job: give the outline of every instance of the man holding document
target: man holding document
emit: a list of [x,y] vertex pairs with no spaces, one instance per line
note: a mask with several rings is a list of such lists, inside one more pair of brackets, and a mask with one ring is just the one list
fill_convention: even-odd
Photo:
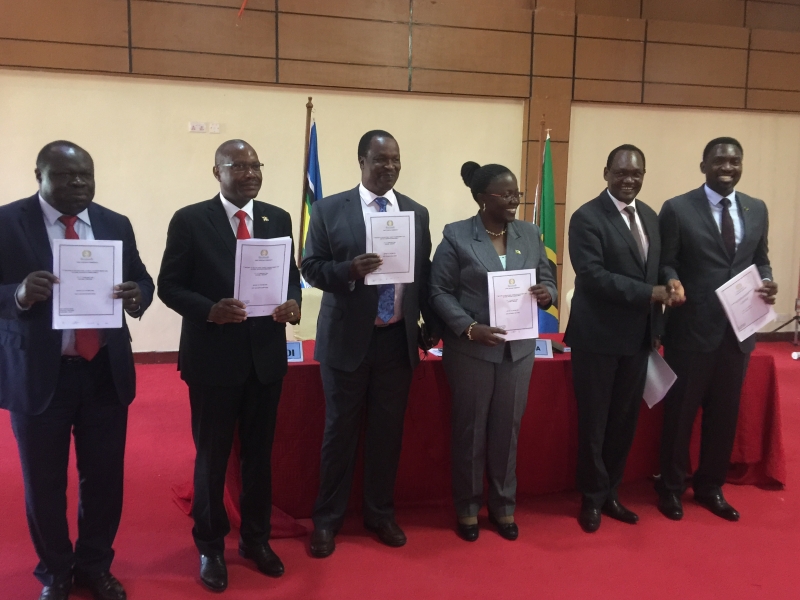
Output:
[[656,346],[662,323],[662,304],[680,301],[681,285],[675,276],[666,285],[659,285],[659,263],[661,244],[656,213],[637,197],[642,187],[645,174],[645,158],[643,152],[633,145],[625,144],[610,151],[603,174],[608,186],[598,197],[583,205],[572,215],[569,226],[569,252],[575,275],[575,288],[565,340],[572,348],[573,382],[578,411],[578,436],[577,487],[583,496],[578,521],[584,531],[591,533],[600,528],[601,514],[634,525],[639,517],[620,503],[618,492],[635,432],[646,379],[649,355]]
[[[314,359],[319,360],[326,401],[326,421],[321,456],[320,489],[313,512],[314,530],[310,542],[311,555],[322,559],[335,550],[334,537],[341,527],[349,499],[361,423],[366,411],[366,434],[364,456],[364,523],[387,546],[398,547],[406,543],[405,535],[395,520],[393,497],[402,439],[405,411],[414,367],[419,363],[418,345],[428,349],[438,338],[427,300],[431,245],[428,210],[410,198],[393,190],[401,169],[399,145],[387,131],[374,130],[362,135],[357,152],[362,181],[356,188],[322,199],[313,205],[302,267],[303,275],[311,285],[324,291],[319,315]],[[418,323],[421,312],[426,324],[421,330]]]
[[291,218],[286,211],[255,199],[262,185],[262,166],[254,149],[241,139],[224,142],[216,152],[213,173],[220,184],[220,193],[212,199],[179,209],[172,218],[158,281],[160,299],[183,317],[178,367],[189,388],[193,436],[197,452],[194,472],[193,537],[201,556],[201,582],[214,592],[227,588],[227,570],[224,558],[224,538],[231,529],[223,502],[226,471],[237,427],[241,446],[241,473],[242,477],[240,555],[253,560],[260,572],[273,577],[283,575],[284,565],[269,546],[271,505],[271,452],[282,382],[287,370],[285,323],[299,322],[301,297],[299,272],[293,259]]
[[[41,600],[66,600],[73,584],[89,588],[96,599],[125,600],[123,585],[109,572],[114,556],[113,544],[122,512],[124,460],[128,407],[135,395],[135,375],[129,332],[122,312],[139,319],[151,303],[155,286],[139,257],[131,223],[126,217],[93,203],[95,188],[93,160],[85,150],[68,141],[47,143],[35,160],[40,193],[0,208],[0,407],[9,410],[22,464],[28,525],[40,562],[33,573],[43,585]],[[72,434],[74,438],[79,476],[78,535],[73,549],[67,519],[67,470]]]
[[[700,462],[692,480],[695,500],[716,515],[731,521],[739,520],[739,513],[725,500],[721,489],[726,479],[736,431],[740,396],[750,354],[755,346],[755,336],[744,329],[755,320],[744,312],[764,314],[765,304],[774,304],[777,290],[768,256],[768,212],[765,203],[735,190],[743,171],[743,152],[741,144],[733,138],[717,138],[706,144],[700,168],[706,179],[706,185],[665,202],[659,217],[662,242],[662,266],[667,277],[682,279],[687,300],[684,305],[668,311],[664,340],[665,358],[679,378],[665,398],[664,425],[660,457],[661,477],[656,486],[659,497],[658,508],[668,519],[679,520],[683,515],[681,496],[686,488],[687,460],[692,429],[698,409],[703,407]],[[739,300],[732,314],[737,327],[733,328],[718,295],[718,289],[730,308]],[[741,274],[741,281],[730,281]],[[755,269],[752,276],[744,272]]]

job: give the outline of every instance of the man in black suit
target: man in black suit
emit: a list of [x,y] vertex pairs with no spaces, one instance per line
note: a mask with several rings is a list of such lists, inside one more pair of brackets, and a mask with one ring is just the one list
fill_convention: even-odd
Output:
[[[314,528],[310,544],[312,556],[323,558],[335,551],[334,536],[342,525],[349,498],[363,413],[366,411],[364,506],[364,526],[375,532],[383,543],[395,547],[406,544],[406,536],[395,521],[393,497],[402,439],[405,412],[413,369],[419,363],[418,344],[427,348],[438,336],[433,326],[431,336],[421,332],[418,322],[421,312],[429,328],[436,322],[427,302],[431,244],[428,209],[393,190],[401,169],[399,146],[390,133],[378,129],[363,135],[358,146],[358,159],[362,174],[360,186],[314,203],[302,267],[304,279],[324,292],[318,320],[315,359],[321,363],[321,373],[326,399],[326,421],[321,460],[321,485],[313,514]],[[364,278],[382,264],[378,254],[366,254],[366,213],[415,211],[415,263],[413,283],[391,285],[365,285]]]
[[655,487],[659,495],[658,509],[669,518],[678,521],[684,515],[680,497],[684,493],[691,434],[697,411],[703,406],[700,462],[692,481],[695,500],[715,514],[730,521],[739,520],[739,514],[724,498],[721,488],[725,481],[735,437],[741,391],[750,354],[755,346],[755,335],[738,342],[714,290],[753,264],[764,281],[759,293],[767,303],[774,304],[777,291],[768,257],[768,212],[765,203],[735,190],[744,169],[742,144],[732,138],[716,138],[707,144],[699,168],[706,178],[704,186],[667,201],[662,208],[659,219],[662,241],[662,269],[667,277],[680,278],[685,287],[686,303],[668,311],[664,340],[665,358],[679,378],[664,400],[664,424],[660,457],[661,476]]
[[241,442],[242,496],[239,554],[254,561],[261,572],[274,578],[283,574],[285,567],[269,545],[271,504],[271,455],[278,403],[287,366],[285,323],[299,322],[301,297],[299,271],[291,257],[288,300],[267,317],[248,317],[243,302],[233,298],[237,239],[287,237],[293,235],[290,214],[272,205],[254,200],[262,186],[262,166],[254,149],[241,139],[224,142],[216,152],[213,172],[221,187],[216,197],[178,210],[170,221],[167,243],[158,280],[160,299],[183,317],[180,342],[178,367],[189,388],[193,436],[197,452],[194,472],[193,537],[201,556],[201,582],[212,591],[223,591],[228,586],[227,570],[224,558],[224,537],[231,531],[223,500],[226,469],[236,430]]
[[[40,562],[33,573],[44,586],[40,600],[66,600],[73,584],[88,587],[96,599],[123,600],[127,597],[121,583],[109,572],[114,556],[113,544],[122,512],[124,456],[128,408],[135,395],[135,373],[127,323],[118,329],[53,330],[52,289],[59,282],[52,273],[53,257],[51,247],[53,239],[121,240],[123,244],[123,278],[125,282],[115,287],[114,298],[123,298],[123,307],[130,317],[140,318],[152,301],[154,284],[139,256],[129,219],[92,202],[95,194],[94,165],[89,153],[69,141],[57,141],[46,145],[37,156],[35,174],[40,187],[37,195],[0,207],[0,407],[9,410],[22,464],[28,525]],[[74,437],[79,475],[78,536],[74,549],[69,536],[66,493],[71,431]]]
[[577,476],[577,486],[583,497],[578,521],[584,531],[592,533],[600,527],[601,513],[626,523],[635,524],[639,517],[619,503],[618,490],[635,432],[645,381],[649,353],[657,344],[663,305],[670,302],[670,291],[676,299],[681,292],[680,283],[675,280],[659,286],[659,260],[661,247],[656,212],[636,197],[642,186],[645,173],[645,157],[639,148],[627,144],[611,150],[603,174],[608,186],[597,198],[580,207],[572,216],[569,227],[570,258],[575,272],[575,288],[565,340],[572,348],[573,383],[578,409],[579,438]]

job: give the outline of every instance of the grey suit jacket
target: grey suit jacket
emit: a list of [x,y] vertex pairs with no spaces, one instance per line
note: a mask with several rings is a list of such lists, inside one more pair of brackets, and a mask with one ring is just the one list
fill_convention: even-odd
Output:
[[[503,362],[504,344],[488,347],[469,340],[464,333],[471,323],[490,324],[487,272],[503,270],[502,264],[478,214],[472,218],[445,225],[443,239],[435,253],[431,270],[431,304],[446,325],[443,336],[445,351],[452,350],[495,363]],[[537,268],[537,282],[546,286],[552,297],[553,302],[557,302],[557,286],[537,226],[528,222],[516,220],[508,225],[506,270]],[[516,340],[509,342],[512,360],[517,361],[535,351],[535,340]]]
[[[363,278],[350,284],[349,271],[353,258],[366,252],[366,229],[359,193],[357,188],[322,199],[313,205],[301,271],[308,284],[324,291],[318,318],[315,357],[319,362],[340,370],[352,372],[361,364],[366,355],[377,315],[378,303],[377,285],[365,285]],[[395,191],[400,210],[415,212],[415,266],[414,283],[405,284],[403,296],[403,309],[409,356],[412,367],[419,363],[418,341],[420,313],[427,325],[433,325],[435,319],[428,307],[428,281],[430,269],[431,242],[428,210],[410,198]]]
[[[662,271],[666,279],[676,278],[682,282],[686,295],[686,304],[668,310],[664,345],[679,349],[706,353],[717,348],[721,343],[728,324],[728,320],[715,293],[716,289],[735,275],[755,264],[763,278],[773,278],[768,256],[768,211],[764,202],[736,191],[739,214],[743,227],[743,236],[732,262],[727,255],[720,232],[713,217],[704,188],[700,188],[671,199],[663,205],[659,218],[662,246]],[[755,335],[738,344],[743,352],[751,352],[755,346]]]

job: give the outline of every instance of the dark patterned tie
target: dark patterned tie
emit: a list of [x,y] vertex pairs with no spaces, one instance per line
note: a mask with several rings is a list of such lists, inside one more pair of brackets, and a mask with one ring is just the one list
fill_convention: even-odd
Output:
[[729,209],[731,202],[729,198],[722,198],[721,203],[722,207],[721,220],[721,234],[723,242],[730,259],[734,257],[736,248],[735,231],[733,220]]
[[628,215],[630,224],[630,229],[635,241],[640,254],[641,260],[646,265],[647,259],[643,244],[635,218],[635,208],[631,206],[627,206],[624,210]]
[[[378,317],[385,323],[391,320],[394,314],[395,300],[395,284],[378,284]],[[387,212],[386,208],[388,201],[385,197],[377,197],[375,200],[379,207],[379,212]]]

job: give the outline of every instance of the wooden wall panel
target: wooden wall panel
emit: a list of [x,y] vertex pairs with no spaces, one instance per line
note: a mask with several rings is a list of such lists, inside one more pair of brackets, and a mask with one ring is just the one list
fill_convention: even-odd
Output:
[[642,0],[642,18],[672,21],[681,21],[699,23],[705,23],[734,26],[739,27],[744,25],[745,0]]
[[413,70],[411,91],[484,96],[497,96],[527,98],[530,90],[530,78],[527,76],[431,70],[417,68]]
[[[408,23],[410,8],[409,0],[280,0],[279,6],[281,13],[295,13],[326,16],[345,17],[361,19]],[[236,1],[241,5],[241,0]]]
[[132,44],[134,48],[160,49],[268,58],[275,58],[275,13],[252,11],[239,21],[236,9],[154,2],[134,1],[131,5]]
[[532,93],[530,101],[530,111],[529,126],[527,140],[539,140],[541,133],[541,122],[543,115],[548,126],[551,130],[551,140],[568,142],[570,126],[572,90],[572,79],[566,78],[534,77],[532,83]]
[[[412,66],[432,69],[526,75],[530,73],[531,50],[530,45],[531,35],[520,33],[433,26],[415,26],[413,30],[413,43]],[[406,39],[406,60],[408,55],[407,38]]]
[[574,87],[574,100],[583,101],[590,101],[614,103],[641,103],[642,97],[642,82],[636,82],[606,81],[601,81],[582,79],[576,79]]
[[576,7],[577,14],[599,15],[628,18],[639,18],[641,9],[641,0],[577,0]]
[[644,83],[644,104],[660,104],[684,106],[725,108],[745,108],[745,89],[724,88],[690,85],[679,85],[652,83]]
[[275,59],[208,54],[144,49],[133,49],[132,54],[132,72],[138,74],[234,81],[266,83],[274,83],[276,79]]
[[535,4],[534,8],[538,9],[541,8],[550,8],[564,12],[570,12],[574,13],[575,11],[576,0],[535,0]]
[[625,81],[641,81],[643,68],[644,46],[643,42],[622,41],[588,38],[578,38],[576,45],[575,78],[618,80]]
[[279,63],[280,75],[280,83],[303,85],[368,89],[406,91],[408,88],[408,68],[394,67],[372,66],[287,60],[281,59]]
[[[237,8],[237,13],[242,4],[242,0],[151,0],[149,1],[199,5],[214,6],[220,7]],[[248,0],[246,11],[275,11],[275,4],[276,0]]]
[[784,4],[755,2],[750,2],[748,5],[746,26],[751,28],[770,29],[777,30],[800,31],[800,6]]
[[752,109],[759,109],[779,111],[785,111],[800,112],[800,92],[773,91],[763,90],[754,90],[750,89],[747,95],[747,108]]
[[624,18],[590,15],[578,15],[577,36],[582,37],[604,38],[618,40],[644,41],[645,37],[645,31],[646,21],[639,19]]
[[800,91],[800,54],[793,54],[772,52],[752,51],[750,57],[749,88]]
[[408,25],[314,16],[287,14],[280,13],[279,18],[279,57],[288,59],[404,67],[408,67]]
[[414,0],[413,9],[413,23],[443,25],[459,27],[523,32],[527,33],[531,32],[532,16],[532,10],[512,5],[507,7],[488,9],[485,0]]
[[7,0],[0,3],[0,38],[91,44],[128,47],[127,0],[72,0],[68,2],[61,0]]
[[747,49],[748,45],[750,32],[747,28],[671,21],[649,20],[647,27],[647,42],[660,42]]
[[128,48],[121,48],[87,45],[0,39],[0,66],[63,69],[81,71],[90,71],[128,73]]
[[573,71],[574,37],[546,35],[534,35],[533,64],[533,75],[557,77],[572,77]]
[[534,16],[534,33],[539,34],[574,35],[575,29],[575,17],[574,13],[568,13],[554,10],[547,8],[540,8],[535,11]]
[[653,43],[648,43],[645,64],[645,82],[690,84],[712,86],[745,87],[747,71],[747,50]]
[[768,50],[797,53],[800,53],[800,33],[779,31],[753,29],[751,33],[751,50]]

